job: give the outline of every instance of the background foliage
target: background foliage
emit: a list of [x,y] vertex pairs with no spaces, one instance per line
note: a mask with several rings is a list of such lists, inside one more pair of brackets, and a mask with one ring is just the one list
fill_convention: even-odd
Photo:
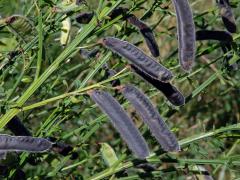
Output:
[[[16,169],[22,169],[28,179],[107,179],[121,177],[125,179],[157,179],[157,177],[164,179],[196,179],[196,165],[202,164],[213,177],[220,179],[235,179],[240,178],[239,166],[240,162],[239,151],[240,115],[239,111],[240,97],[240,76],[237,63],[234,67],[228,65],[224,60],[227,55],[234,54],[232,61],[239,62],[240,34],[233,34],[235,47],[225,55],[222,51],[218,41],[207,41],[197,42],[197,54],[195,67],[189,74],[181,70],[178,64],[176,24],[175,13],[170,0],[151,0],[147,1],[137,0],[100,1],[90,0],[69,12],[57,12],[55,6],[60,7],[62,1],[52,0],[31,1],[25,0],[0,0],[0,12],[2,17],[7,17],[13,14],[20,14],[26,16],[33,23],[35,28],[28,34],[24,33],[24,27],[19,28],[14,34],[6,27],[0,27],[0,64],[5,66],[0,69],[0,121],[1,133],[12,134],[3,126],[9,121],[11,116],[18,115],[35,136],[54,137],[72,145],[79,156],[75,160],[52,153],[48,154],[37,155],[40,162],[34,167],[25,161],[28,154],[23,154],[17,159],[6,162],[11,170],[6,175],[12,179],[16,174]],[[157,60],[173,71],[175,77],[173,82],[183,93],[187,98],[187,102],[185,106],[178,108],[171,106],[166,100],[161,93],[142,80],[130,71],[125,60],[99,46],[100,52],[96,58],[84,58],[79,52],[80,47],[91,47],[103,36],[117,36],[137,45],[149,54],[142,37],[137,30],[122,20],[109,21],[106,14],[118,6],[129,7],[136,16],[140,18],[153,28],[160,49],[161,57]],[[156,155],[148,160],[156,169],[152,172],[146,172],[135,164],[134,158],[106,118],[87,96],[86,91],[93,88],[103,88],[110,92],[122,103],[144,135],[152,150]],[[120,79],[122,84],[132,83],[147,93],[178,138],[183,149],[180,153],[170,154],[162,153],[159,146],[130,106],[126,103],[121,95],[116,94],[110,83],[111,79]],[[211,30],[225,30],[218,11],[215,1],[190,1],[197,30],[204,28]],[[119,158],[118,162],[110,168],[106,165],[100,152],[101,143],[108,142]],[[70,42],[64,47],[59,42],[62,26],[61,22],[67,15],[72,21]],[[92,11],[96,11],[96,18],[87,25],[80,25],[75,20],[76,15],[80,12]],[[240,18],[240,2],[236,0],[231,1],[239,30]],[[120,73],[113,77],[106,77],[102,66],[106,65]],[[20,54],[13,57],[8,53],[17,50],[21,50]],[[23,40],[20,36],[23,31]]]

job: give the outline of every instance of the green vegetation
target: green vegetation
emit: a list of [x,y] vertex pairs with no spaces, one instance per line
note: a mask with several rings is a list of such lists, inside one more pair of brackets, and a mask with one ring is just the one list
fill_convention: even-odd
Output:
[[[0,0],[0,134],[14,135],[6,126],[13,117],[18,116],[34,137],[53,137],[60,141],[71,145],[78,156],[73,159],[71,155],[65,156],[52,152],[40,154],[19,153],[8,154],[6,160],[0,161],[0,179],[87,179],[91,180],[106,179],[184,179],[188,178],[197,179],[207,170],[214,179],[236,179],[240,178],[240,78],[240,4],[239,0],[230,0],[237,26],[237,33],[233,33],[232,48],[223,52],[220,41],[196,41],[197,48],[195,65],[190,73],[184,72],[179,65],[177,46],[177,28],[175,12],[171,0],[91,0],[79,1],[81,5],[75,5],[74,0],[10,0]],[[180,107],[176,107],[170,104],[162,93],[131,71],[126,60],[115,54],[98,44],[100,39],[107,36],[111,36],[126,40],[142,49],[147,55],[152,56],[142,36],[137,29],[119,16],[113,19],[108,16],[116,7],[124,7],[129,8],[131,12],[151,27],[159,46],[160,56],[156,58],[159,62],[172,71],[174,77],[171,82],[186,98],[186,104]],[[156,106],[159,112],[179,141],[182,151],[178,153],[165,153],[128,102],[123,97],[110,83],[114,80],[120,80],[121,84],[133,84],[144,92]],[[110,123],[106,115],[102,113],[90,98],[87,92],[93,89],[99,89],[107,91],[117,99],[128,113],[148,143],[152,154],[144,162],[136,159]],[[203,0],[189,0],[193,11],[196,30],[222,30],[227,31],[222,21],[215,1]],[[81,12],[94,11],[94,18],[87,24],[78,24],[74,18]],[[91,50],[98,47],[99,52],[96,56],[89,58],[80,53],[80,49]],[[113,76],[106,76],[106,65],[118,73]],[[15,21],[11,23],[11,15],[18,15]]]

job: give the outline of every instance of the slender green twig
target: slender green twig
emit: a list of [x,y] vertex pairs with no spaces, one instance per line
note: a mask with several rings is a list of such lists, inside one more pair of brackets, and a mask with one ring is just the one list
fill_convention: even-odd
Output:
[[41,8],[41,1],[38,2],[40,3],[36,3],[35,1],[37,12],[38,10],[38,24],[37,28],[38,34],[38,49],[37,64],[35,78],[35,80],[37,80],[40,74],[41,70],[42,59],[43,47],[43,18]]

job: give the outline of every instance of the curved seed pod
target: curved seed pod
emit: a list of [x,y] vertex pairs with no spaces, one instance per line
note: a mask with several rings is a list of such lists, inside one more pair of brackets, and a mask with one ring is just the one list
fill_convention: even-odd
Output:
[[[117,74],[117,72],[116,71],[112,69],[106,68],[105,75],[107,78],[110,78]],[[113,87],[115,87],[120,85],[121,83],[119,79],[118,79],[111,81],[112,88]]]
[[[94,12],[83,12],[85,13],[81,13],[76,16],[76,21],[81,24],[88,24],[92,19],[94,15]],[[129,9],[125,8],[120,7],[115,9],[110,13],[109,17],[112,19],[113,19],[120,15],[124,15],[122,16],[126,15],[126,14],[128,10]]]
[[67,144],[59,142],[54,142],[52,146],[52,149],[53,151],[58,153],[64,156],[66,156],[70,154],[70,152],[74,151],[73,150],[73,147]]
[[131,65],[131,67],[135,73],[139,75],[141,77],[146,81],[152,85],[156,88],[163,93],[168,100],[170,102],[174,105],[177,106],[181,106],[185,104],[185,98],[179,90],[174,86],[169,83],[164,83],[160,81],[153,78],[146,73],[140,70],[137,66]]
[[28,130],[17,116],[15,116],[6,124],[8,125],[6,125],[9,130],[15,134],[13,135],[20,136],[31,136],[31,134],[29,130]]
[[133,25],[137,27],[143,36],[149,49],[151,53],[154,57],[158,57],[160,55],[159,48],[154,36],[153,32],[150,27],[148,27],[145,23],[140,20],[134,15],[130,15],[127,19],[128,22]]
[[132,121],[126,113],[121,106],[109,93],[98,90],[94,90],[89,93],[91,97],[92,100],[99,106],[101,110],[107,114],[111,121],[114,126],[120,134],[122,138],[127,144],[129,148],[137,157],[141,159],[145,159],[149,154],[149,149],[144,139]]
[[119,7],[115,9],[109,14],[109,17],[112,19],[114,19],[119,16],[122,15],[124,19],[126,18],[127,14],[127,12],[130,10],[127,8]]
[[94,15],[94,12],[83,12],[85,13],[81,13],[77,15],[76,20],[78,23],[83,24],[88,24],[92,19]]
[[53,137],[48,137],[47,140],[50,140],[48,141],[52,142],[52,147],[51,149],[52,151],[62,155],[65,156],[71,155],[71,158],[69,159],[73,160],[77,158],[78,157],[78,153],[76,152],[74,152],[74,148],[70,145],[62,142],[58,142],[56,141],[57,139]]
[[190,71],[194,63],[195,55],[195,27],[192,13],[188,0],[172,0],[173,2],[177,17],[178,36],[179,50],[179,57],[181,66],[184,70],[189,71]]
[[97,53],[98,55],[99,49],[97,48],[95,48],[91,50],[84,49],[80,49],[79,52],[83,59],[88,59],[96,57]]
[[15,151],[20,152],[24,151],[31,152],[43,152],[47,151],[52,147],[52,143],[49,141],[43,138],[32,137],[28,136],[14,136],[4,135],[0,135],[0,150],[3,151],[10,152]]
[[217,3],[220,10],[220,14],[222,18],[222,20],[224,24],[228,31],[232,33],[236,33],[237,28],[236,25],[235,19],[231,8],[230,5],[229,0],[217,0]]
[[130,14],[131,15],[127,15],[127,13],[129,9],[121,7],[114,9],[109,16],[112,20],[113,19],[120,15],[123,15],[123,18],[129,22],[131,24],[138,28],[141,33],[143,36],[149,49],[151,53],[154,57],[158,57],[160,55],[159,48],[154,36],[153,32],[150,27],[148,27],[145,23],[140,20],[134,15]]
[[233,40],[233,38],[231,34],[225,31],[215,31],[205,30],[201,30],[196,32],[196,40],[215,40],[227,42],[232,42]]
[[173,76],[171,72],[166,68],[160,64],[155,60],[152,58],[148,56],[141,50],[132,44],[128,43],[130,42],[120,40],[116,38],[111,37],[107,37],[102,40],[103,45],[112,51],[127,59],[129,62],[135,65],[148,74],[154,78],[164,82],[167,82],[171,80]]
[[132,85],[129,85],[122,87],[121,90],[125,98],[129,100],[136,110],[136,111],[140,116],[144,122],[145,123],[147,124],[152,134],[157,140],[165,151],[180,151],[180,147],[177,140],[175,136],[169,129],[164,121],[163,121],[158,112],[146,95]]

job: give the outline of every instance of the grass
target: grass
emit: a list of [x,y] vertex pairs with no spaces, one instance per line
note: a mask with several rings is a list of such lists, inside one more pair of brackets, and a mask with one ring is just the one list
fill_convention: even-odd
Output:
[[[209,41],[197,42],[197,50],[196,63],[191,73],[186,73],[178,66],[178,61],[175,12],[169,0],[134,1],[130,0],[100,1],[87,1],[87,5],[73,6],[71,13],[59,12],[54,6],[69,8],[62,5],[59,0],[23,1],[11,1],[1,0],[0,9],[2,19],[16,13],[26,16],[34,25],[33,33],[24,34],[24,28],[12,31],[0,21],[0,130],[2,134],[12,134],[5,126],[16,115],[21,118],[23,123],[30,129],[34,136],[47,137],[51,136],[72,145],[78,154],[78,158],[71,160],[69,155],[65,157],[58,154],[50,153],[36,155],[41,163],[34,166],[28,163],[29,154],[25,153],[19,155],[13,154],[8,157],[7,161],[2,161],[0,166],[7,166],[7,172],[1,178],[19,178],[20,171],[24,171],[26,179],[115,179],[119,178],[126,179],[183,179],[187,177],[195,178],[202,173],[193,169],[199,166],[204,166],[215,179],[236,179],[240,177],[239,168],[240,164],[239,155],[240,110],[239,85],[240,76],[239,70],[235,70],[223,60],[230,54],[235,54],[229,63],[239,63],[240,33],[233,34],[234,40],[234,48],[226,53],[222,52],[219,42],[215,41]],[[95,58],[85,59],[79,54],[79,48],[84,47],[93,48],[100,38],[106,36],[115,36],[135,44],[148,54],[150,54],[139,32],[119,17],[110,21],[107,15],[118,6],[129,7],[136,16],[142,19],[153,28],[160,48],[161,57],[156,59],[170,69],[175,76],[172,82],[185,96],[187,101],[185,106],[177,108],[169,104],[162,94],[131,72],[127,65],[126,60],[99,46],[100,52]],[[128,103],[124,101],[122,95],[116,93],[110,82],[117,79],[123,84],[132,83],[145,92],[151,99],[172,130],[176,135],[183,150],[179,153],[164,153]],[[144,162],[135,159],[107,119],[93,103],[87,95],[87,90],[100,88],[108,91],[118,99],[131,116],[150,146],[152,155]],[[190,1],[193,8],[195,24],[197,31],[203,27],[208,29],[225,30],[214,1]],[[71,40],[66,46],[62,47],[59,40],[61,32],[61,23],[67,16],[72,19]],[[101,152],[101,142],[109,144],[119,160],[110,167],[104,162]],[[79,12],[95,10],[95,16],[89,24],[83,25],[77,24],[74,18]],[[239,10],[240,4],[237,0],[231,0],[236,20],[239,30],[240,16]],[[103,67],[106,64],[118,72],[114,77],[106,77]],[[151,164],[155,168],[153,172],[145,172],[139,165],[144,163]],[[13,57],[8,56],[11,51],[20,51]]]

